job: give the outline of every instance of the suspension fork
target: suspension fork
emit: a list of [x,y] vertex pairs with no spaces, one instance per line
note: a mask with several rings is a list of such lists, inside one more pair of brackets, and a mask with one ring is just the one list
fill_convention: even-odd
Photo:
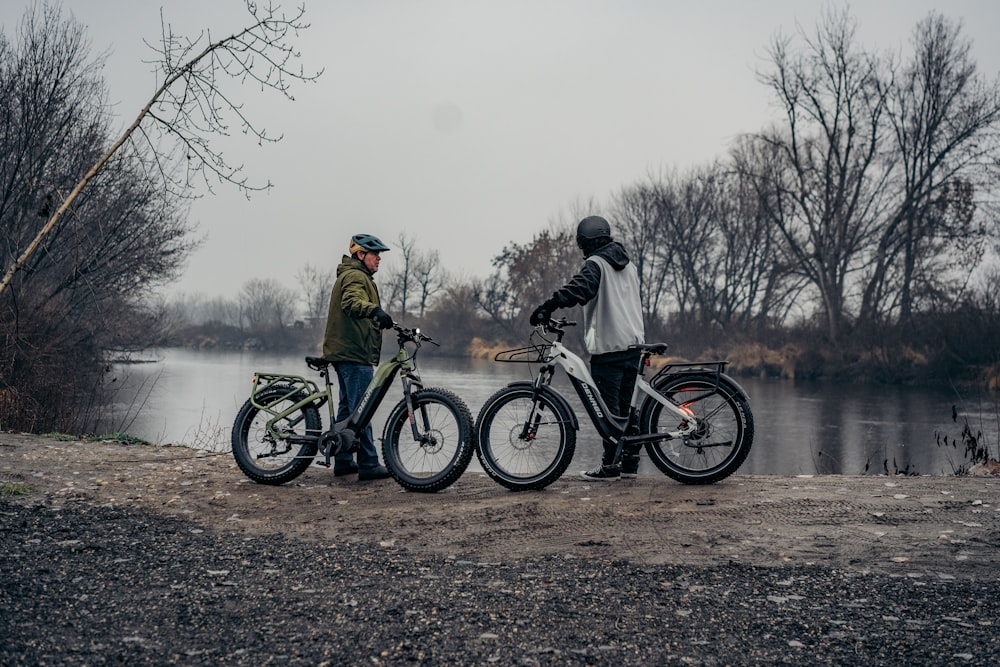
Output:
[[524,423],[520,435],[520,440],[533,440],[537,433],[542,417],[540,413],[540,403],[539,398],[541,394],[541,387],[545,386],[550,384],[554,373],[554,368],[550,365],[546,365],[539,370],[539,374],[533,386],[532,403],[531,411]]
[[404,399],[407,409],[412,435],[415,441],[425,445],[433,436],[429,435],[431,429],[429,417],[425,406],[415,407],[413,397],[413,387],[418,391],[424,388],[419,378],[413,370],[404,369],[400,376],[403,387]]

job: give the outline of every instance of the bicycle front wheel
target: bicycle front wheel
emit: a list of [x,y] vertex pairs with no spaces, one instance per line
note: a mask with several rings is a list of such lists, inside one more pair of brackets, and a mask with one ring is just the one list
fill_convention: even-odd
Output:
[[427,388],[412,393],[413,414],[409,411],[405,400],[398,402],[387,420],[383,436],[382,451],[385,464],[398,483],[408,490],[424,492],[436,492],[450,486],[464,473],[471,459],[473,450],[473,426],[471,412],[462,399],[448,390]]
[[272,485],[279,485],[294,479],[307,469],[314,459],[318,447],[316,439],[296,445],[294,440],[307,434],[318,435],[321,429],[321,418],[316,407],[311,404],[301,407],[277,423],[275,427],[285,438],[275,438],[267,431],[266,424],[271,417],[307,397],[302,391],[290,396],[288,387],[274,387],[263,391],[255,397],[256,403],[267,408],[263,410],[247,400],[237,416],[232,431],[232,451],[237,464],[244,474],[255,482]]
[[536,490],[544,488],[560,477],[569,465],[575,452],[576,436],[571,417],[560,403],[543,393],[536,395],[532,387],[507,387],[499,391],[488,399],[481,410],[476,424],[477,456],[485,471],[494,481],[511,490]]
[[[748,456],[754,435],[754,424],[748,403],[738,391],[725,381],[709,375],[681,376],[668,378],[656,387],[657,391],[678,405],[690,410],[698,420],[699,426],[695,431],[681,438],[672,438],[647,443],[646,450],[656,467],[671,478],[686,484],[712,484],[734,473]],[[643,433],[669,432],[677,430],[682,420],[676,414],[651,399],[641,414],[640,425]]]

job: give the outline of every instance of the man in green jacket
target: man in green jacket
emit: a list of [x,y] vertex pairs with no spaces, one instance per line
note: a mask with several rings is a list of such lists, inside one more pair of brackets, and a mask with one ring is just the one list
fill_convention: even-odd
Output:
[[[323,346],[323,357],[332,362],[337,374],[339,387],[339,403],[337,421],[345,420],[356,408],[374,375],[374,366],[379,363],[383,330],[393,327],[393,318],[381,308],[378,291],[373,278],[380,264],[380,253],[390,250],[381,240],[371,234],[358,234],[352,237],[349,247],[349,255],[344,256],[337,270],[337,278],[332,292]],[[352,453],[340,453],[335,456],[334,474],[339,477],[357,472],[359,480],[385,479],[391,475],[379,462],[373,439],[372,429],[369,424],[359,438],[356,465]]]

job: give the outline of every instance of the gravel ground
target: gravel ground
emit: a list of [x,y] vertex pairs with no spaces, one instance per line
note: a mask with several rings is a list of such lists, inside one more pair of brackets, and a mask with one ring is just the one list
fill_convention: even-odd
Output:
[[[364,485],[323,475],[300,487],[269,488],[245,483],[219,460],[185,462],[188,496],[179,496],[167,473],[180,465],[161,450],[100,448],[43,443],[22,436],[0,439],[0,482],[30,486],[30,493],[0,498],[0,665],[353,665],[650,665],[832,664],[837,665],[994,665],[1000,663],[996,563],[998,540],[995,484],[972,480],[878,481],[813,480],[808,503],[789,480],[743,479],[707,490],[715,500],[679,505],[661,520],[658,536],[670,556],[671,531],[692,520],[724,541],[700,544],[685,536],[673,562],[653,562],[608,536],[523,548],[506,533],[507,551],[460,541],[442,553],[433,540],[420,542],[412,528],[434,532],[414,517],[434,509],[436,521],[472,516],[479,525],[515,516],[525,534],[546,531],[537,509],[589,507],[594,490],[578,484],[554,493],[511,494],[472,477],[451,494],[402,494],[391,480]],[[809,541],[810,559],[797,557],[791,536],[815,524],[846,529],[856,514],[875,514],[888,540],[883,566],[854,562],[877,551],[843,551],[816,540]],[[367,514],[368,531],[335,517],[327,530],[309,505],[290,501],[323,496],[332,515],[358,495],[391,508],[383,525]],[[623,497],[697,493],[658,477],[612,488]],[[300,523],[256,524],[232,520],[250,504],[268,502],[269,513],[299,514]],[[911,502],[916,494],[953,494],[945,505],[927,500],[895,515],[884,508]],[[872,512],[868,491],[889,483],[893,492]],[[769,533],[783,546],[772,558],[760,545]],[[839,491],[845,483],[856,485],[855,513]],[[725,551],[732,554],[691,565],[692,554]],[[752,542],[729,537],[739,526],[760,533]],[[829,516],[819,515],[817,498],[840,502]],[[765,523],[745,521],[743,511],[764,517],[761,507],[769,508]],[[765,500],[751,501],[760,484],[774,489]],[[603,514],[588,508],[586,515],[599,532]],[[99,469],[96,459],[117,469],[117,481]],[[636,526],[645,526],[641,510],[627,506]],[[212,478],[201,497],[193,479]],[[666,501],[654,500],[646,513],[663,510]],[[340,525],[343,539],[330,539],[332,525]],[[315,524],[322,537],[302,529],[302,523]],[[927,516],[940,517],[941,526],[922,523]],[[748,498],[745,510],[732,498]]]
[[593,561],[552,556],[491,563],[415,555],[400,547],[378,548],[355,544],[320,546],[273,535],[244,538],[220,534],[190,521],[122,509],[82,505],[58,509],[1,502],[0,565],[4,581],[0,602],[4,617],[0,661],[3,665],[280,664],[724,665],[728,664],[995,665],[1000,658],[1000,645],[993,633],[1000,606],[993,584],[941,576],[932,579],[855,573],[810,566],[763,568],[736,564],[718,567],[638,566],[625,561]]

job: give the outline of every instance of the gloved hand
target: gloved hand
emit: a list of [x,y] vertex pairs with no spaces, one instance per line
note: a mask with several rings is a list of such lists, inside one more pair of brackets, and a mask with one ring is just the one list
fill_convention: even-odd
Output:
[[550,319],[553,310],[555,310],[558,306],[554,299],[549,299],[535,309],[531,315],[529,321],[532,326],[536,326],[547,323]]
[[372,315],[372,318],[381,330],[392,328],[394,322],[390,315],[379,307],[376,307]]

